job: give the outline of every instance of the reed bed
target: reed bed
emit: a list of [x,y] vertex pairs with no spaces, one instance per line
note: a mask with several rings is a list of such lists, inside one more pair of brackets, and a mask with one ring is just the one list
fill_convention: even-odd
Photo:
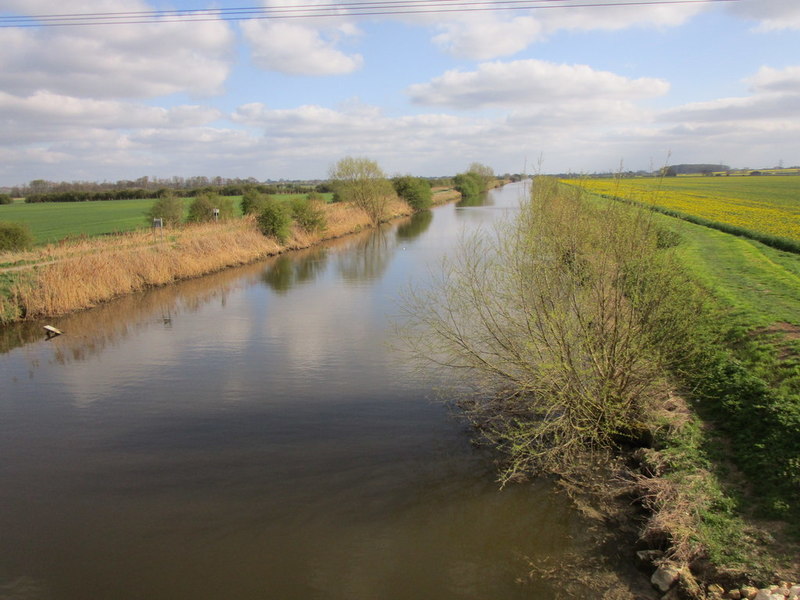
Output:
[[[26,272],[25,276],[12,285],[7,297],[0,296],[0,313],[5,319],[20,318],[32,319],[60,315],[73,311],[89,308],[116,297],[145,289],[211,273],[227,267],[241,265],[288,250],[305,248],[324,240],[336,238],[371,227],[371,221],[366,213],[351,204],[326,205],[327,227],[322,233],[307,233],[295,226],[287,243],[282,245],[260,233],[252,217],[220,223],[192,225],[164,232],[163,239],[157,238],[150,232],[136,232],[115,236],[67,241],[20,253],[5,253],[0,256],[0,264],[6,266],[0,273]],[[400,199],[390,201],[386,214],[386,220],[411,214],[409,206]]]

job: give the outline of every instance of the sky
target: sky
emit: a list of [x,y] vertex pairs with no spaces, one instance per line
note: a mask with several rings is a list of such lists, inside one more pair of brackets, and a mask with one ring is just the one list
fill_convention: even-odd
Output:
[[[54,181],[112,181],[143,177],[198,176],[259,179],[325,179],[334,163],[345,155],[374,159],[388,175],[442,176],[464,171],[473,161],[489,165],[498,173],[583,173],[656,169],[667,164],[716,163],[755,168],[800,165],[800,0],[660,1],[608,0],[600,7],[597,0],[533,0],[516,9],[354,16],[346,8],[366,0],[171,0],[0,0],[0,186],[22,185],[36,178]],[[336,9],[326,18],[171,21],[165,15],[156,22],[43,28],[40,21],[9,21],[7,17],[200,9],[228,10],[240,6],[297,9],[311,5]],[[414,1],[417,8],[445,3],[459,5],[459,0]]]

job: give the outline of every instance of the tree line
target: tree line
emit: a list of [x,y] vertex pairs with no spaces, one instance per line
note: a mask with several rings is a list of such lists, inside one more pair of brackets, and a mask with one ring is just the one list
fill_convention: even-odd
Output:
[[318,186],[295,184],[230,184],[221,186],[207,186],[199,188],[174,189],[170,188],[161,188],[154,190],[143,188],[113,189],[93,191],[87,190],[68,190],[28,194],[25,198],[25,203],[102,201],[115,200],[128,200],[158,198],[169,196],[184,198],[190,198],[205,194],[214,194],[222,196],[241,196],[248,190],[254,190],[266,194],[282,194],[307,193],[324,187]]

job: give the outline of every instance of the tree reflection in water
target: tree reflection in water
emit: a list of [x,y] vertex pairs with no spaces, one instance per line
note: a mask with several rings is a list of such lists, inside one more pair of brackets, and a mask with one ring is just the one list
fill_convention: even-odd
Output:
[[375,280],[382,276],[386,269],[397,245],[397,237],[389,236],[389,226],[383,226],[357,239],[355,245],[356,251],[340,254],[337,258],[337,268],[344,282],[348,283],[367,282]]
[[398,225],[396,234],[398,240],[405,241],[409,241],[418,237],[428,229],[433,220],[433,212],[429,210],[425,210],[414,214],[410,219]]
[[284,294],[296,285],[313,281],[325,270],[328,257],[328,251],[326,247],[320,247],[278,256],[264,271],[261,276],[261,280],[273,291],[280,294]]

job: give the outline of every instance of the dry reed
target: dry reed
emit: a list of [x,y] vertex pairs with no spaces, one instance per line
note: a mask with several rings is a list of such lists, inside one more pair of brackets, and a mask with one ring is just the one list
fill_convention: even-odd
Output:
[[[24,318],[39,318],[64,314],[71,311],[88,308],[118,296],[218,271],[227,267],[245,264],[266,256],[289,250],[305,248],[324,240],[341,237],[373,226],[367,213],[350,204],[326,205],[327,228],[321,233],[308,233],[296,228],[284,246],[258,232],[253,217],[219,223],[192,225],[175,230],[166,230],[163,239],[156,239],[151,232],[135,232],[123,235],[65,241],[21,253],[5,253],[0,256],[0,264],[6,265],[6,270],[23,269],[33,272],[11,288],[11,298],[0,297],[0,309],[11,311],[11,304],[18,306]],[[411,214],[409,206],[400,199],[390,201],[385,215],[387,220]]]

